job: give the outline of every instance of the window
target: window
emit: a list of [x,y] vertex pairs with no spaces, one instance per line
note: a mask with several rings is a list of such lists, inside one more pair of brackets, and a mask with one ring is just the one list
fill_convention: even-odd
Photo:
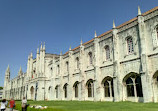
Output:
[[142,89],[141,78],[140,76],[137,76],[135,80],[136,87],[137,93],[138,98],[139,97],[143,97]]
[[77,81],[74,85],[75,94],[75,98],[79,97],[78,96],[78,83]]
[[91,80],[91,79],[87,81],[87,87],[88,93],[88,97],[94,97],[94,93],[93,80]]
[[104,97],[114,97],[113,83],[113,78],[108,76],[109,77],[105,77],[102,82],[104,90]]
[[105,49],[106,56],[106,60],[109,60],[110,58],[110,50],[109,46],[106,46]]
[[56,98],[58,98],[58,86],[55,87],[56,94]]
[[93,63],[92,52],[90,52],[88,53],[89,57],[89,64],[91,65]]
[[66,65],[66,71],[69,72],[69,62],[67,60]]
[[141,76],[137,74],[134,73],[132,74],[127,78],[126,82],[127,92],[127,96],[130,97],[143,97],[142,87],[141,80]]
[[76,61],[76,68],[79,69],[79,58],[77,56]]
[[127,88],[127,96],[130,97],[134,97],[134,87],[133,82],[131,78],[128,78],[126,82]]
[[132,37],[128,37],[130,38],[127,38],[127,42],[128,54],[135,52],[134,51],[133,45],[133,41]]
[[60,74],[60,67],[61,66],[57,65],[57,74]]
[[69,84],[65,84],[63,88],[64,90],[64,97],[67,98],[67,85]]
[[109,85],[108,81],[105,81],[104,86],[104,96],[106,97],[110,97],[110,94]]

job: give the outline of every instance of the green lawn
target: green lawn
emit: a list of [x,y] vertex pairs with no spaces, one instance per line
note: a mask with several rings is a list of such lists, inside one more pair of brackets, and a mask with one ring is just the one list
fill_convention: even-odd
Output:
[[[48,111],[158,111],[158,103],[141,103],[125,102],[98,102],[82,101],[29,101],[28,103],[31,105],[36,105],[49,106],[47,107],[52,108],[54,109],[45,110]],[[20,101],[16,101],[17,106],[19,107],[21,106],[17,104],[20,104]],[[32,110],[31,110],[29,111],[34,111]]]

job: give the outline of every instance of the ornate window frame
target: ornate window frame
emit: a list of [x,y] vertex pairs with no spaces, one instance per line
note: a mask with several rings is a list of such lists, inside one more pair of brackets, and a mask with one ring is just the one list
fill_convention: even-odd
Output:
[[152,29],[152,34],[150,35],[152,35],[153,49],[156,49],[158,46],[158,23],[156,23]]

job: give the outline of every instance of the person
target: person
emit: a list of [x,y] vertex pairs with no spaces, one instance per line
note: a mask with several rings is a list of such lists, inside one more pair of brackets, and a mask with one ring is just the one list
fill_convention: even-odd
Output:
[[25,97],[23,97],[22,104],[22,111],[27,111],[27,101]]
[[3,99],[1,103],[1,111],[5,111],[7,104],[7,103],[6,99]]
[[15,107],[15,102],[13,98],[12,97],[9,103],[10,111],[14,111],[13,110]]

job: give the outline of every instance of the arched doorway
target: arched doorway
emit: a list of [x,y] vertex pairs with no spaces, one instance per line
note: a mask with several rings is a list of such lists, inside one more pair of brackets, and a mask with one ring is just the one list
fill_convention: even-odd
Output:
[[125,85],[126,95],[126,99],[129,101],[137,101],[135,102],[139,101],[143,101],[143,97],[142,99],[143,95],[142,89],[141,76],[139,74],[132,72],[128,74],[124,77],[123,81],[124,87]]
[[34,100],[34,89],[33,85],[30,89],[31,95],[31,99]]

